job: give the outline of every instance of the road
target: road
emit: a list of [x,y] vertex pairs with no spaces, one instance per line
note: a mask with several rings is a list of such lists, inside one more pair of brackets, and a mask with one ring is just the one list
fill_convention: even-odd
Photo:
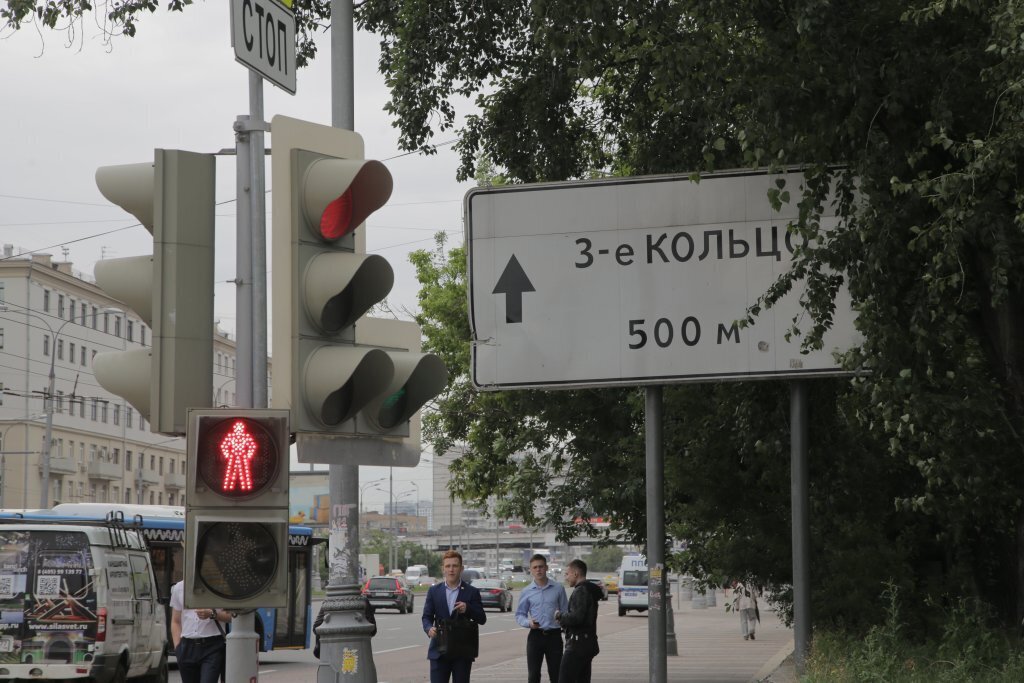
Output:
[[[391,610],[377,611],[378,634],[372,640],[373,655],[379,682],[384,683],[417,683],[429,680],[429,666],[426,658],[427,640],[421,626],[422,595],[417,595],[416,608],[412,614],[399,614]],[[492,666],[523,657],[525,653],[526,631],[515,623],[513,613],[501,613],[495,610],[487,610],[488,621],[480,629],[480,655],[475,666]],[[315,680],[318,663],[310,650],[262,653],[259,674],[260,683],[291,683]],[[618,618],[614,595],[611,600],[600,604],[598,624],[599,636],[606,637],[623,630],[635,628],[641,619],[646,624],[646,616],[631,613],[628,617]],[[180,683],[180,674],[172,669],[169,681]]]

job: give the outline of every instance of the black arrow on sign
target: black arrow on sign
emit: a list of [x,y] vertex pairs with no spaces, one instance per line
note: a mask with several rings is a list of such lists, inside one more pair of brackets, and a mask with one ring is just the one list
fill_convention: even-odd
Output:
[[522,323],[522,303],[523,293],[536,291],[514,254],[509,260],[492,293],[506,295],[506,323]]

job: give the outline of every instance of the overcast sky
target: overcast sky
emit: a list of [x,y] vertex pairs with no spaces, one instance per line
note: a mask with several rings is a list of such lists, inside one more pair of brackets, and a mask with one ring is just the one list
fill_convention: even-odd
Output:
[[[93,179],[97,166],[152,161],[154,148],[175,148],[208,153],[235,146],[232,125],[238,115],[248,114],[248,70],[236,62],[230,43],[229,3],[218,1],[194,4],[178,14],[163,10],[141,17],[135,38],[115,37],[107,43],[93,16],[76,26],[75,36],[25,25],[17,34],[0,33],[0,125],[4,140],[0,160],[0,244],[13,245],[16,253],[39,252],[70,261],[89,280],[98,259],[151,253],[151,236],[128,215],[102,198]],[[395,310],[415,309],[417,286],[407,253],[418,248],[431,248],[436,231],[447,231],[452,246],[462,242],[462,198],[470,185],[455,183],[456,156],[444,145],[435,156],[405,155],[397,148],[397,133],[383,109],[388,97],[383,78],[377,71],[378,40],[369,34],[355,34],[355,127],[364,136],[367,157],[386,161],[396,185],[390,202],[368,220],[367,251],[385,256],[396,271],[396,284],[388,301]],[[235,257],[235,156],[221,156],[217,163],[217,243],[215,309],[221,328],[233,333],[235,328]],[[281,114],[329,125],[331,121],[329,37],[324,34],[316,63],[298,72],[297,93],[294,97],[266,82],[264,88],[265,116]],[[414,470],[395,470],[395,492],[415,489],[406,481],[417,480],[423,500],[430,498],[430,466],[422,465]],[[387,475],[386,469],[367,468],[360,474],[363,482]],[[452,140],[452,133],[439,133],[436,142]],[[271,190],[268,158],[267,190]]]

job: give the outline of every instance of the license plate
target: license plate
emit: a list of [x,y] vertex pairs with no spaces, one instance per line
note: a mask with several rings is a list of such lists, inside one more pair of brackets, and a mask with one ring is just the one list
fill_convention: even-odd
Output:
[[2,638],[0,641],[0,652],[13,652],[13,639],[7,638]]

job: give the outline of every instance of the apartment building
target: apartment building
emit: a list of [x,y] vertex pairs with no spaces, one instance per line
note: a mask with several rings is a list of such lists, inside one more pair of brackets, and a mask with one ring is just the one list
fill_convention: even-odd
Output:
[[[43,498],[43,453],[48,416],[53,421],[47,502],[111,502],[183,505],[186,482],[185,440],[152,433],[146,419],[122,399],[103,390],[92,374],[92,360],[98,352],[149,347],[152,341],[149,327],[124,305],[108,296],[68,261],[55,261],[47,254],[15,255],[12,246],[6,244],[0,263],[0,509],[38,508]],[[214,406],[234,406],[235,343],[218,329],[214,343]],[[53,396],[49,396],[49,376],[53,372]]]

